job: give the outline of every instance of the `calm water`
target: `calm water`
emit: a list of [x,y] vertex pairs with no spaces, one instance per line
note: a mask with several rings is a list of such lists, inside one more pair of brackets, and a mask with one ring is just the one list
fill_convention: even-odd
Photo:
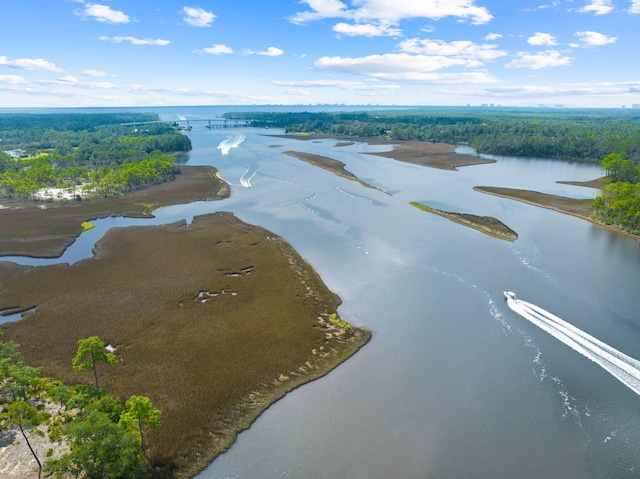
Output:
[[[583,198],[594,197],[594,190],[557,184],[556,180],[590,180],[602,174],[595,165],[536,159],[498,158],[496,163],[443,172],[360,153],[385,149],[361,144],[337,148],[335,140],[301,141],[264,136],[278,131],[250,129],[207,130],[202,123],[194,123],[190,135],[194,147],[186,162],[193,165],[214,165],[232,186],[232,198],[221,202],[196,203],[159,209],[155,224],[219,210],[231,211],[246,222],[262,225],[290,242],[343,300],[339,312],[346,321],[371,329],[374,338],[362,351],[324,378],[296,390],[273,406],[198,478],[461,478],[640,478],[640,397],[602,368],[507,307],[502,291],[513,290],[524,300],[541,307],[631,357],[640,358],[640,323],[637,317],[640,243],[566,215],[472,191],[475,185],[509,186]],[[504,242],[411,207],[409,201],[419,201],[438,208],[496,217],[519,233],[518,241]],[[389,196],[282,154],[286,150],[308,151],[336,158],[363,180],[394,194]],[[177,120],[179,114],[191,120],[219,115],[220,108],[158,109],[164,119]],[[102,234],[97,230],[79,241],[76,253],[71,246],[66,262],[82,258],[81,243],[91,244]],[[108,220],[98,228],[124,225],[124,220]]]

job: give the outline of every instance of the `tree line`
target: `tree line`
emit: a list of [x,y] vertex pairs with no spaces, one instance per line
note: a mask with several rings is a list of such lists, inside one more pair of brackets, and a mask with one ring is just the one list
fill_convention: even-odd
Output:
[[230,113],[226,117],[252,119],[252,126],[284,128],[287,133],[312,132],[351,137],[385,137],[394,140],[410,140],[472,145],[479,153],[519,156],[556,158],[597,162],[613,151],[622,152],[625,157],[634,161],[640,160],[640,112],[632,110],[572,110],[479,108],[475,109],[441,108],[398,111],[337,112],[296,112],[282,113],[252,112]]
[[608,184],[603,189],[601,193],[594,201],[593,205],[597,219],[604,223],[634,234],[640,234],[640,166],[637,161],[625,158],[625,154],[617,153],[612,153],[605,156],[601,162],[602,168],[606,171]]
[[[45,188],[58,188],[71,189],[81,186],[87,195],[107,197],[137,189],[148,185],[171,181],[179,171],[171,154],[191,150],[191,140],[166,123],[142,123],[149,120],[149,115],[115,114],[89,115],[63,115],[66,121],[58,121],[58,115],[27,115],[27,119],[17,115],[14,122],[0,120],[0,146],[5,151],[0,151],[0,197],[19,199],[34,199],[37,192]],[[55,128],[42,129],[50,123],[55,123]],[[122,120],[132,121],[124,126]]]
[[[106,350],[104,342],[96,336],[79,339],[77,352],[71,363],[76,371],[92,371],[96,386],[83,384],[67,386],[58,381],[42,377],[39,369],[24,364],[19,349],[19,345],[12,341],[0,341],[0,431],[7,433],[13,430],[20,433],[22,443],[30,452],[38,467],[38,477],[44,476],[62,479],[70,476],[91,479],[120,478],[136,479],[150,476],[150,468],[145,441],[146,430],[160,427],[159,417],[161,413],[146,396],[133,395],[125,401],[108,395],[99,387],[97,368],[98,363],[117,364],[118,360],[114,354]],[[33,444],[34,436],[46,436],[53,442],[66,444],[69,451],[57,456],[50,450],[43,456]]]

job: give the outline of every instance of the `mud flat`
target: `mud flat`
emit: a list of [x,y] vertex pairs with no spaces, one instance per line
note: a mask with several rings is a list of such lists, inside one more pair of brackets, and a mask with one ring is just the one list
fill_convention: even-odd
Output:
[[[348,171],[344,169],[345,164],[344,163],[329,157],[304,152],[290,151],[284,151],[283,153],[287,155],[301,160],[324,169],[330,171],[339,176],[345,178],[355,181],[368,188],[376,189],[384,192],[384,190],[360,180],[359,178]],[[384,193],[391,194],[386,192]]]
[[535,191],[510,188],[475,186],[474,190],[485,193],[525,202],[533,205],[550,209],[575,216],[600,224],[593,219],[592,199],[576,199],[543,193]]
[[490,160],[471,155],[462,155],[455,152],[456,146],[444,143],[435,143],[419,141],[405,141],[374,137],[362,138],[349,138],[339,137],[323,134],[308,134],[302,135],[288,134],[286,135],[268,135],[275,137],[303,140],[315,140],[323,138],[346,140],[338,143],[333,146],[347,146],[357,141],[363,142],[373,145],[388,145],[393,147],[392,151],[384,152],[364,152],[364,154],[384,157],[428,167],[449,170],[455,170],[460,167],[491,163],[496,160]]
[[395,145],[392,151],[384,152],[366,153],[372,155],[395,159],[396,160],[423,166],[447,170],[456,170],[460,167],[492,163],[496,160],[489,160],[481,158],[477,156],[459,154],[455,152],[455,145],[440,143],[435,143],[416,141],[370,141],[371,144],[386,144]]

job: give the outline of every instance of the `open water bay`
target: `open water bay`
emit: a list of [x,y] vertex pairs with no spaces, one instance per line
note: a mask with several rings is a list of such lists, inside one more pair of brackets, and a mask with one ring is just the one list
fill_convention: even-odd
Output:
[[[558,180],[588,181],[602,175],[599,166],[564,161],[500,157],[495,163],[443,171],[364,154],[389,148],[361,143],[341,147],[336,140],[305,141],[268,136],[281,131],[246,128],[209,129],[196,120],[219,115],[219,108],[159,109],[166,120],[191,119],[193,150],[184,161],[191,165],[213,165],[232,186],[232,197],[221,202],[201,202],[158,209],[154,223],[170,222],[214,211],[231,211],[241,219],[264,227],[283,237],[317,270],[329,288],[343,298],[339,313],[347,322],[370,329],[374,336],[366,347],[325,377],[297,389],[268,409],[230,449],[199,475],[198,479],[357,478],[546,478],[640,478],[640,396],[603,367],[510,308],[502,293],[511,289],[523,300],[539,307],[632,358],[640,359],[640,320],[638,316],[640,273],[640,242],[570,216],[474,191],[473,186],[513,187],[584,198],[594,197],[596,190],[559,184]],[[439,209],[496,217],[520,235],[515,242],[502,241],[410,206],[414,200]],[[392,194],[369,188],[283,154],[287,150],[309,152],[337,159],[362,180]],[[108,219],[103,228],[146,221]],[[68,258],[82,257],[71,246]]]

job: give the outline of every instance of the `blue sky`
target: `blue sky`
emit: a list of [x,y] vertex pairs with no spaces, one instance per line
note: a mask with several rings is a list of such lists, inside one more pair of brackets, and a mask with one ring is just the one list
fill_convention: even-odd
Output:
[[131,0],[4,0],[0,22],[0,107],[131,106],[281,104],[477,105],[491,104],[507,106],[558,105],[582,107],[619,107],[640,104],[640,65],[637,51],[640,46],[640,0]]

